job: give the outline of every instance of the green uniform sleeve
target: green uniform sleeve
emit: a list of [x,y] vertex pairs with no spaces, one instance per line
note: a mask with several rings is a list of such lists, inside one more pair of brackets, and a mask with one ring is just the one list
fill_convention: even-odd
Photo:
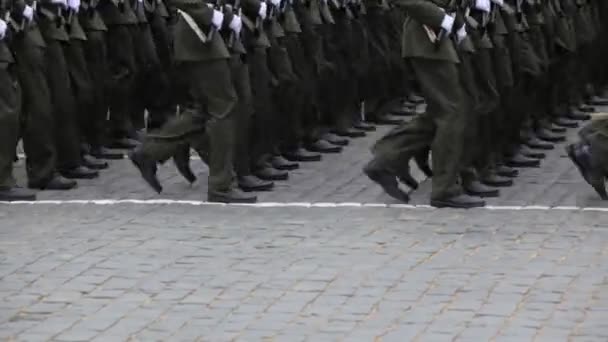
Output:
[[201,28],[205,28],[210,26],[212,22],[213,12],[213,8],[210,8],[206,3],[202,1],[190,0],[169,0],[168,2],[169,6],[183,11],[190,15],[194,20]]
[[407,12],[408,16],[421,24],[426,25],[437,30],[441,28],[441,24],[445,14],[441,8],[434,3],[428,0],[388,0],[394,5],[402,8]]
[[251,18],[255,18],[258,14],[260,9],[260,1],[258,0],[242,0],[241,3],[241,7],[244,14]]

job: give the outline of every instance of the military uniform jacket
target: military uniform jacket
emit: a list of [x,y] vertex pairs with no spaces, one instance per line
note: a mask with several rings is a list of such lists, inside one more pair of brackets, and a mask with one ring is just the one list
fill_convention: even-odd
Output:
[[110,0],[100,0],[99,4],[97,7],[105,25],[109,26],[118,25],[128,25],[137,24],[138,22],[137,18],[134,13],[128,0],[121,1],[118,6]]
[[[230,58],[230,54],[220,33],[213,28],[211,22],[213,14],[213,9],[208,6],[205,2],[198,0],[170,0],[167,5],[171,8],[178,10],[177,20],[173,28],[173,47],[174,57],[176,61],[204,61]],[[243,4],[244,10],[248,7],[255,7],[259,8],[259,2],[256,0],[249,0]],[[193,20],[200,32],[194,30],[192,24],[189,20]],[[205,39],[201,39],[201,33]]]
[[39,23],[40,30],[44,38],[49,40],[68,41],[69,37],[64,24],[57,25],[57,16],[63,16],[63,11],[58,5],[49,3],[44,3],[40,6],[42,7]]
[[424,24],[436,32],[440,31],[442,21],[444,17],[445,13],[442,8],[448,5],[449,0],[391,0],[392,4],[404,8],[408,16],[404,24],[402,39],[402,57],[414,57],[447,61],[454,63],[459,63],[459,59],[453,42],[449,39],[443,39],[438,48],[435,45],[429,38],[423,26]]
[[98,0],[92,0],[88,2],[82,2],[81,9],[79,13],[80,24],[87,31],[107,31],[107,28],[99,13],[97,9]]

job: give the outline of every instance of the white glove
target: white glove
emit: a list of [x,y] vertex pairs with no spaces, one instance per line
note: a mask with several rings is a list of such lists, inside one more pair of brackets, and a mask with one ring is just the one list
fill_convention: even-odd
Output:
[[456,33],[457,37],[457,42],[460,43],[467,37],[466,24],[459,29],[458,29]]
[[71,9],[77,13],[80,6],[80,0],[67,0],[67,6]]
[[223,19],[224,21],[224,16],[222,12],[214,9],[212,20],[212,24],[217,28],[215,29],[219,29],[222,27]]
[[0,20],[0,40],[4,39],[5,35],[6,35],[7,25],[5,21],[1,19]]
[[259,16],[263,19],[261,20],[265,20],[267,15],[267,4],[265,2],[261,2],[260,5]]
[[279,7],[281,0],[270,0],[272,4],[276,7]]
[[240,34],[242,27],[242,21],[240,16],[236,15],[235,14],[229,26],[229,28],[233,30],[237,36]]
[[24,18],[26,18],[28,21],[32,21],[34,12],[32,7],[28,5],[26,5],[24,9],[22,14]]
[[448,32],[451,32],[453,27],[455,18],[452,16],[445,14],[441,24],[441,28]]
[[499,6],[503,6],[504,2],[503,0],[492,0],[492,2],[493,2]]
[[491,5],[490,0],[475,0],[475,8],[482,11],[489,13],[491,10]]
[[67,5],[66,0],[51,0],[51,3],[54,4],[59,4],[65,6]]

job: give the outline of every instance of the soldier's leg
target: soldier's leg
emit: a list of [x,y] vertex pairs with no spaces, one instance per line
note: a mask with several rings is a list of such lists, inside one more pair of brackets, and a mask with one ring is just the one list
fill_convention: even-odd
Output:
[[250,78],[248,66],[242,60],[242,55],[238,54],[231,55],[230,67],[232,79],[238,100],[234,111],[235,131],[235,139],[234,168],[236,173],[239,186],[246,191],[262,191],[269,190],[273,187],[273,183],[269,181],[264,181],[252,175],[251,168],[250,139],[252,118],[253,114],[253,103]]
[[76,110],[76,102],[73,94],[69,71],[62,44],[59,40],[47,40],[47,78],[51,94],[53,113],[56,128],[54,133],[58,159],[57,168],[66,178],[81,178],[88,179],[98,177],[98,172],[89,169],[81,165],[81,147],[80,143],[81,139]]
[[476,81],[478,85],[478,89],[482,93],[480,97],[481,101],[479,111],[480,115],[478,121],[478,144],[479,148],[475,163],[483,177],[490,167],[490,157],[491,129],[489,125],[495,118],[491,117],[498,105],[499,97],[497,89],[493,63],[491,56],[492,49],[482,48],[477,51],[474,58],[474,68],[476,72]]
[[122,153],[112,152],[106,149],[104,145],[107,141],[107,137],[108,123],[107,119],[109,106],[107,93],[106,91],[109,69],[107,56],[105,31],[90,31],[86,33],[88,40],[84,42],[84,53],[91,79],[92,89],[92,101],[91,105],[88,109],[88,115],[83,115],[88,119],[84,125],[83,132],[90,147],[90,154],[97,158],[108,159],[123,159]]
[[157,7],[156,11],[148,16],[149,24],[155,48],[160,64],[158,72],[156,75],[160,91],[155,92],[155,99],[152,103],[148,115],[148,120],[147,125],[148,129],[157,129],[175,113],[175,105],[173,87],[171,87],[170,73],[172,62],[171,32],[164,14]]
[[167,106],[168,82],[166,75],[161,68],[161,64],[150,28],[147,23],[140,23],[132,29],[133,42],[135,51],[137,70],[133,91],[134,97],[131,101],[131,108],[130,113],[134,131],[128,133],[131,138],[137,138],[137,132],[143,129],[145,125],[144,118],[145,109],[147,110],[151,120],[157,128],[161,124],[166,120],[162,117],[168,114]]
[[479,161],[482,150],[481,147],[482,143],[480,133],[480,126],[483,114],[482,111],[481,88],[483,84],[477,80],[475,71],[474,62],[478,57],[473,53],[463,51],[459,54],[460,58],[459,70],[463,91],[463,101],[465,105],[466,118],[465,128],[463,138],[463,151],[460,168],[460,173],[464,190],[470,195],[485,197],[495,197],[499,195],[498,189],[488,187],[479,182],[479,175],[475,167],[475,163]]
[[458,70],[456,64],[442,61],[412,58],[411,62],[428,104],[426,113],[417,117],[409,123],[401,126],[390,132],[378,142],[374,149],[374,158],[368,165],[368,170],[384,170],[383,178],[379,183],[384,181],[399,168],[399,163],[412,157],[421,150],[430,145],[433,153],[433,188],[431,196],[433,206],[473,206],[484,205],[480,201],[462,197],[462,189],[458,184],[464,139],[466,116],[464,105],[462,101],[462,90]]
[[26,156],[26,167],[29,185],[35,188],[46,186],[52,179],[57,177],[56,172],[56,150],[53,133],[56,128],[52,115],[50,93],[45,76],[46,71],[45,64],[45,49],[27,44],[23,41],[24,37],[18,37],[15,41],[13,47],[17,57],[17,71],[23,94],[23,104],[22,113],[24,117],[22,121],[24,125],[21,130]]
[[431,149],[433,154],[432,167],[434,175],[432,181],[433,188],[431,198],[437,200],[449,199],[461,194],[462,190],[457,183],[460,169],[460,161],[462,157],[462,148],[466,117],[462,100],[462,90],[456,65],[448,62],[412,58],[411,62],[427,103],[427,111],[435,125],[436,131],[432,138]]
[[6,64],[0,67],[0,84],[3,84],[0,88],[0,189],[0,198],[2,198],[2,192],[10,189],[14,187],[16,183],[13,177],[13,166],[16,146],[18,141],[20,113],[21,107],[19,83],[13,78],[8,70],[9,66]]
[[273,169],[270,164],[270,160],[273,154],[274,144],[276,141],[276,120],[277,116],[275,104],[272,97],[271,81],[272,76],[268,66],[267,48],[259,47],[248,53],[249,70],[250,74],[252,94],[253,94],[254,120],[252,127],[252,148],[251,152],[252,162],[252,168],[255,175],[264,180],[285,180],[289,177],[287,172]]
[[132,129],[130,114],[130,101],[133,100],[131,96],[136,73],[136,63],[134,58],[135,54],[130,30],[127,25],[112,25],[108,27],[106,43],[107,41],[108,63],[109,71],[106,84],[110,110],[109,130],[108,137],[109,139],[108,146],[122,148],[131,148],[136,145],[131,141],[127,141],[125,138]]
[[78,122],[82,140],[81,151],[82,155],[81,164],[89,168],[98,170],[107,168],[109,164],[97,160],[89,155],[91,139],[95,139],[97,133],[94,131],[100,128],[98,113],[94,110],[95,101],[94,86],[85,57],[83,45],[84,41],[73,39],[69,44],[64,47],[65,56],[68,67],[75,102]]
[[13,176],[13,165],[16,147],[18,140],[20,118],[21,106],[21,91],[17,79],[12,73],[9,65],[5,65],[0,68],[0,95],[0,201],[35,200],[36,194],[28,190],[16,187],[16,182]]
[[275,169],[282,170],[291,170],[296,169],[300,166],[295,162],[286,160],[280,153],[286,150],[288,145],[297,146],[302,137],[301,126],[301,118],[303,109],[301,105],[302,101],[301,97],[306,95],[299,92],[300,88],[300,83],[295,71],[295,66],[288,50],[288,40],[298,38],[294,37],[279,37],[274,40],[268,52],[268,61],[269,69],[277,83],[272,92],[273,107],[275,110],[275,114],[272,120],[274,127],[280,127],[284,129],[277,129],[277,134],[272,138],[276,139],[271,143],[272,155],[270,162]]
[[225,202],[240,201],[248,202],[255,201],[255,197],[243,195],[233,189],[234,173],[233,169],[234,145],[234,123],[231,116],[237,103],[237,97],[231,79],[229,66],[227,60],[222,59],[200,62],[183,63],[180,67],[180,73],[187,76],[190,83],[190,93],[199,107],[195,110],[183,112],[180,116],[172,118],[159,130],[148,135],[143,144],[132,156],[132,158],[148,182],[158,191],[162,190],[156,179],[152,179],[156,170],[156,162],[162,162],[173,156],[182,145],[187,144],[198,150],[209,142],[208,161],[209,169],[208,188],[209,200]]

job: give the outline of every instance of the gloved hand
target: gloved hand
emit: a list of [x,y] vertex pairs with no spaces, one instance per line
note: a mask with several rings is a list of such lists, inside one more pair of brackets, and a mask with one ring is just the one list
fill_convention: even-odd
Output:
[[214,9],[213,12],[212,21],[213,27],[214,25],[216,29],[220,29],[222,27],[223,19],[224,21],[224,16],[222,12]]
[[441,28],[443,28],[447,33],[451,32],[453,27],[455,18],[452,16],[445,14],[441,24]]
[[464,24],[461,28],[457,30],[456,34],[457,38],[457,43],[459,44],[467,37],[466,24]]
[[67,0],[67,4],[68,8],[72,9],[74,12],[78,12],[80,5],[80,0]]
[[1,19],[0,20],[0,40],[4,39],[5,35],[6,35],[7,25],[5,21]]
[[236,15],[234,15],[232,20],[230,23],[229,27],[234,31],[237,36],[240,34],[242,27],[242,21],[240,16]]
[[32,7],[26,4],[22,14],[24,18],[26,18],[27,21],[32,21],[34,12]]
[[489,12],[491,11],[491,5],[490,0],[475,0],[475,8],[484,12],[490,13]]
[[267,4],[265,2],[261,2],[260,5],[259,16],[263,19],[261,20],[265,20],[267,15]]
[[281,0],[270,0],[273,6],[274,5],[275,7],[279,7]]
[[65,6],[67,6],[67,4],[66,0],[51,0],[52,5],[53,4],[57,4]]

